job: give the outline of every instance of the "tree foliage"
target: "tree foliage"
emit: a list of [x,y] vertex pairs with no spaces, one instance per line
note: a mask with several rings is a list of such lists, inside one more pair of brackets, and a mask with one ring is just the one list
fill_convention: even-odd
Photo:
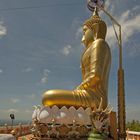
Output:
[[135,131],[140,132],[140,122],[137,120],[132,120],[131,122],[127,122],[126,127],[127,129],[131,131]]

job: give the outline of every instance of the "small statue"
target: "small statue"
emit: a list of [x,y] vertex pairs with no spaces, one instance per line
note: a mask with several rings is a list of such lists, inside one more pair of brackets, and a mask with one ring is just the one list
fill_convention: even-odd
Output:
[[107,27],[104,21],[99,17],[97,8],[95,8],[94,15],[85,22],[83,26],[83,36],[82,41],[86,47],[81,58],[82,79],[83,79],[80,85],[75,89],[70,91],[66,90],[50,90],[45,92],[43,96],[42,103],[45,106],[51,106],[56,105],[59,107],[65,106],[68,107],[73,106],[77,108],[79,107],[83,107],[85,108],[90,107],[94,108],[95,105],[98,106],[101,98],[103,99],[103,108],[105,109],[107,106],[108,102],[107,98],[108,86],[108,81],[110,66],[111,60],[111,56],[110,49],[108,45],[105,40],[107,29]]
[[112,107],[108,106],[107,107],[104,111],[102,108],[102,97],[101,100],[99,107],[97,108],[98,109],[94,108],[94,111],[90,113],[92,114],[90,116],[93,128],[93,129],[90,134],[88,140],[97,140],[95,139],[102,140],[108,140],[109,138],[109,136],[108,136],[110,132],[109,131],[109,114],[111,113],[112,109]]

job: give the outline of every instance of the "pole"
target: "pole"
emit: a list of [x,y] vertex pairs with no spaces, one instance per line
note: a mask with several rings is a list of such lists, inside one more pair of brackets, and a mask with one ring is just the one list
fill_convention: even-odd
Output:
[[12,120],[12,128],[13,126],[13,118]]
[[124,77],[124,73],[123,66],[122,61],[123,63],[122,56],[122,45],[121,30],[121,26],[119,29],[119,62],[118,77],[118,125],[119,133],[118,131],[119,139],[120,140],[125,140],[126,138],[126,119],[125,104],[125,92]]
[[101,9],[101,10],[105,12],[104,13],[108,15],[112,22],[113,21],[119,28],[119,36],[118,36],[114,26],[113,25],[115,33],[115,34],[118,41],[119,51],[119,61],[118,76],[118,136],[119,140],[126,140],[126,128],[125,123],[126,125],[126,119],[125,104],[125,93],[124,78],[124,74],[123,65],[122,61],[123,63],[122,53],[123,55],[122,50],[122,41],[121,30],[121,26],[117,21],[117,20],[113,18],[111,14],[109,13],[103,8],[98,5],[96,6]]
[[14,114],[10,114],[10,117],[12,121],[11,127],[13,128],[13,122],[15,118],[15,115]]

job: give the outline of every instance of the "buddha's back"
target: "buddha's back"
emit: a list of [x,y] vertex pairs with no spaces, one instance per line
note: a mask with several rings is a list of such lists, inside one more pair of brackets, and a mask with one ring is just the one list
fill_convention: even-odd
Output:
[[[92,94],[98,95],[97,96],[97,98],[101,98],[101,96],[104,100],[105,104],[107,104],[107,100],[108,82],[109,75],[111,60],[111,56],[110,49],[108,45],[105,41],[106,40],[100,39],[96,39],[98,40],[94,41],[88,49],[86,49],[82,56],[81,60],[82,68],[82,73],[83,81],[88,81],[87,86],[88,84],[88,88],[86,90]],[[97,78],[98,84],[95,84],[96,80]]]

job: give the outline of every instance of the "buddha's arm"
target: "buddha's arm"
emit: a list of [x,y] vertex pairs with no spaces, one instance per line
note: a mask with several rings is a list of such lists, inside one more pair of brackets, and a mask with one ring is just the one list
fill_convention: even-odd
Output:
[[81,62],[81,66],[82,76],[82,80],[84,80],[85,71],[84,66]]
[[77,90],[86,90],[86,89],[95,87],[97,84],[98,83],[100,82],[100,77],[98,76],[92,76],[88,78],[81,83],[77,88]]
[[[97,71],[96,69],[95,71],[96,67],[95,65],[98,65],[95,63],[99,63],[96,61],[97,62],[93,62],[93,60],[90,60],[88,66],[89,64],[90,69],[89,67],[90,71],[88,73],[88,77],[85,79],[84,77],[86,72],[85,71],[84,65],[82,65],[82,73],[83,81],[77,88],[77,89],[84,90],[85,90],[92,87],[92,88],[97,85],[98,82],[99,84],[100,78],[100,77]],[[92,55],[93,55],[91,52],[91,57],[92,59]]]
[[[91,49],[90,53],[90,57],[88,65],[90,67],[87,75],[88,75],[86,79],[83,79],[83,82],[76,88],[79,89],[86,89],[95,87],[98,84],[103,84],[102,81],[103,74],[104,72],[104,68],[107,67],[108,63],[106,58],[107,58],[109,54],[109,50],[106,46],[104,42],[100,41],[100,44],[98,44],[92,48]],[[82,69],[85,69],[83,66]]]

